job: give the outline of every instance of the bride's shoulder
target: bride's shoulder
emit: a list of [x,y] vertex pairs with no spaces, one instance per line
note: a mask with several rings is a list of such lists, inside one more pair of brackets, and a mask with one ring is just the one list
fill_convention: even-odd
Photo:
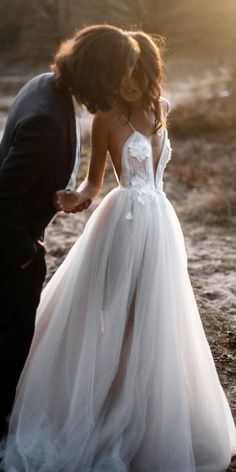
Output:
[[92,126],[92,136],[100,136],[100,138],[110,139],[109,138],[109,137],[114,130],[116,126],[116,119],[115,114],[113,110],[109,110],[107,111],[98,111],[94,116]]
[[117,112],[113,109],[106,111],[99,111],[94,115],[94,119],[93,121],[97,124],[109,129],[113,128],[113,126],[115,126],[117,122]]

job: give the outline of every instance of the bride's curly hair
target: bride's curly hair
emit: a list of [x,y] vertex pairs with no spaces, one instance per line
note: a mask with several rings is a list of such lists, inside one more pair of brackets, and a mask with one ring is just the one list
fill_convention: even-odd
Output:
[[77,96],[90,112],[94,113],[99,110],[104,111],[109,110],[114,105],[115,95],[119,89],[123,78],[131,72],[138,58],[139,52],[139,46],[133,37],[121,29],[114,26],[106,25],[95,25],[86,27],[79,31],[70,39],[62,43],[55,56],[51,69],[54,73],[55,84],[58,88],[68,90],[73,95]]
[[[155,120],[153,132],[154,134],[161,126],[166,124],[165,115],[167,114],[162,110],[161,89],[164,81],[163,62],[160,49],[164,46],[165,43],[164,38],[158,35],[151,35],[141,31],[130,31],[129,33],[130,37],[136,40],[140,49],[140,54],[132,73],[132,76],[138,83],[143,95],[143,108],[154,113]],[[128,120],[130,112],[129,106],[126,102],[126,106],[128,110]]]

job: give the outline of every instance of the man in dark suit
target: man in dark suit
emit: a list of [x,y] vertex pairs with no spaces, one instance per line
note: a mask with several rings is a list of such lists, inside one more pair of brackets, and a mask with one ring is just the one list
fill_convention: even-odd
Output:
[[[86,105],[90,111],[109,109],[113,104],[123,78],[130,74],[137,59],[138,49],[134,40],[118,28],[100,25],[83,29],[70,40],[63,44],[56,55],[52,73],[43,74],[34,78],[19,92],[11,109],[0,147],[0,215],[1,219],[0,238],[0,439],[7,430],[6,416],[10,413],[15,394],[15,389],[29,350],[34,331],[35,316],[46,271],[43,242],[44,229],[56,212],[53,202],[53,197],[55,192],[66,187],[75,165],[76,155],[76,139],[75,116],[72,98]],[[90,201],[78,209],[78,212],[89,206]]]

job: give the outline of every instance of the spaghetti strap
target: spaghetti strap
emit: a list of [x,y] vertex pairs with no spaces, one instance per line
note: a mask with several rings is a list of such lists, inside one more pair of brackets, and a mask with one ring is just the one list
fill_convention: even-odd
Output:
[[137,131],[136,130],[132,124],[128,119],[127,122],[133,131]]
[[125,119],[127,123],[133,131],[137,131],[136,130],[132,124],[127,118],[125,115],[121,114],[121,116]]

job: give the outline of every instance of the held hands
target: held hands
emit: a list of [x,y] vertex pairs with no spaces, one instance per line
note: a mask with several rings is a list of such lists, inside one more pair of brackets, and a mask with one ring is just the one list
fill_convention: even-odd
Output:
[[69,190],[62,190],[56,192],[56,201],[58,209],[65,212],[70,212],[79,205],[80,194],[75,191]]
[[78,192],[71,190],[61,190],[56,192],[54,196],[53,203],[55,207],[58,211],[63,211],[66,213],[73,213],[80,212],[88,208],[93,200],[84,197]]

